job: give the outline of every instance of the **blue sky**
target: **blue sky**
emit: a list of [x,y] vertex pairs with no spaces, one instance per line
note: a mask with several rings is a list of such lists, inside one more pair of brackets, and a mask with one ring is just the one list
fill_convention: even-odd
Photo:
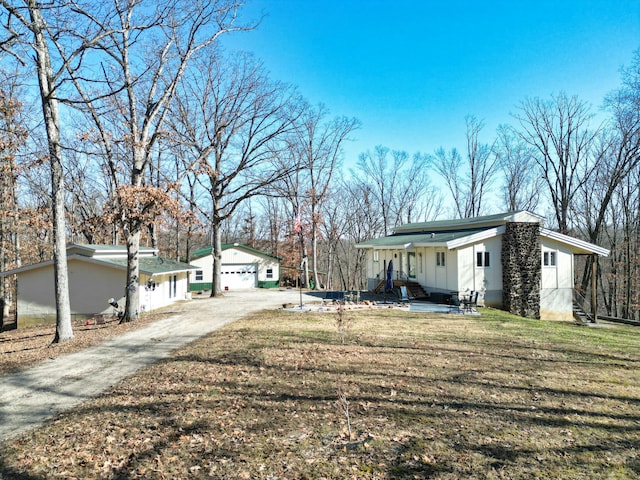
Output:
[[634,51],[640,47],[640,0],[539,0],[483,1],[441,0],[247,0],[246,19],[266,14],[257,30],[228,38],[227,47],[251,51],[262,60],[274,78],[293,84],[312,103],[324,103],[333,114],[358,118],[363,124],[345,150],[347,164],[352,164],[360,153],[380,145],[410,152],[433,153],[438,147],[465,149],[465,115],[474,115],[486,123],[481,140],[490,142],[499,123],[514,123],[511,114],[526,97],[550,98],[551,94],[562,91],[590,102],[596,112],[605,94],[620,85],[620,67],[630,63]]

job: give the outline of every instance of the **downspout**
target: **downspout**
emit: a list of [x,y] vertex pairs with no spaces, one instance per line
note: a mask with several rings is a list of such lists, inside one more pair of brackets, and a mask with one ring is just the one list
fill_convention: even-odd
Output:
[[597,261],[597,254],[592,254],[592,269],[591,276],[592,274],[591,295],[592,322],[597,324]]

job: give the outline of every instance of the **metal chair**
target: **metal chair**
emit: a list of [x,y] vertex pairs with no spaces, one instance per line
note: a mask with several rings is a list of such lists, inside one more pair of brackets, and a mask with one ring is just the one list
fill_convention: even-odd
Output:
[[463,308],[465,312],[472,312],[476,307],[477,309],[477,302],[479,294],[479,292],[475,292],[471,291],[469,296],[468,299],[463,300]]

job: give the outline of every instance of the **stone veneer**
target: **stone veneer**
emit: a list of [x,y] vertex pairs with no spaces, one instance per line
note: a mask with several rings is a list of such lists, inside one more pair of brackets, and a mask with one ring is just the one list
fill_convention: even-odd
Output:
[[541,250],[539,234],[540,228],[539,223],[521,223],[511,222],[506,224],[506,228],[502,244],[503,284],[503,306],[508,312],[528,318],[540,319]]

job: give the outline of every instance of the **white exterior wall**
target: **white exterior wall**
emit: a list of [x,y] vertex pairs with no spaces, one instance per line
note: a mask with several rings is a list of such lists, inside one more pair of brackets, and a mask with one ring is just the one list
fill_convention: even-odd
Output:
[[[85,318],[98,314],[114,314],[114,309],[107,301],[113,297],[124,308],[124,288],[126,281],[126,270],[75,259],[69,259],[68,264],[70,301],[71,314]],[[55,322],[56,314],[53,265],[46,265],[42,267],[24,271],[18,274],[18,327],[36,324]],[[186,298],[187,286],[187,272],[176,273],[178,279],[176,286],[176,297],[168,297],[168,275],[157,275],[152,278],[156,283],[156,290],[150,290],[145,287],[149,277],[145,275],[141,275],[139,312],[152,310]]]
[[[68,261],[70,301],[72,314],[92,315],[98,313],[113,313],[113,308],[108,303],[108,299],[113,298],[124,307],[124,289],[126,282],[126,270],[111,268],[78,260]],[[55,313],[55,303],[53,309]]]
[[[170,274],[155,274],[150,280],[156,285],[149,288],[148,283],[150,277],[147,275],[141,275],[139,302],[139,312],[149,311],[169,305],[179,300],[183,300],[187,299],[188,289],[188,276],[187,272],[179,272]],[[174,293],[173,280],[175,276],[176,281],[175,284],[175,295]]]
[[[121,305],[125,304],[123,294],[126,277],[126,272],[119,270],[76,260],[70,258],[68,266],[71,315],[89,316],[100,313],[109,314],[113,312],[113,308],[108,304],[108,298],[115,298]],[[56,314],[53,265],[49,265],[26,271],[19,274],[18,310],[18,322],[19,326],[46,322],[55,319]]]
[[[257,255],[239,248],[230,248],[222,252],[222,263],[233,265],[254,264],[258,266],[258,281],[272,281],[280,278],[279,265],[278,261],[269,257]],[[267,278],[267,269],[273,269],[273,278]]]
[[[572,251],[566,246],[549,239],[542,239],[540,255],[541,269],[540,314],[542,319],[555,320],[571,320],[573,316],[574,261]],[[556,266],[543,266],[543,255],[545,251],[556,253]]]
[[[270,257],[257,255],[240,248],[230,248],[222,251],[222,265],[244,265],[251,264],[257,266],[257,281],[274,281],[280,279],[280,266],[278,261]],[[211,283],[213,274],[213,258],[211,254],[207,256],[192,260],[190,264],[203,271],[203,280],[196,280],[196,274],[195,270],[190,272],[190,282],[194,284],[203,283]],[[267,278],[267,270],[272,268],[272,278]]]
[[55,304],[50,301],[55,298],[54,285],[54,274],[53,267],[49,266],[24,272],[18,276],[19,287],[17,301],[18,327],[45,322],[48,316],[52,316],[55,321]]
[[[481,292],[478,301],[484,304],[494,306],[502,306],[502,292],[503,288],[502,279],[502,237],[500,236],[460,248],[457,255],[459,265],[458,274],[458,290],[462,292],[469,291],[477,291]],[[483,253],[488,251],[490,255],[490,265],[487,267],[478,267],[476,261],[477,257],[477,253]]]
[[202,280],[196,280],[196,271],[194,270],[190,271],[190,282],[195,284],[200,283],[211,283],[212,279],[213,271],[213,257],[210,255],[193,260],[189,263],[192,265],[203,271],[203,276]]

